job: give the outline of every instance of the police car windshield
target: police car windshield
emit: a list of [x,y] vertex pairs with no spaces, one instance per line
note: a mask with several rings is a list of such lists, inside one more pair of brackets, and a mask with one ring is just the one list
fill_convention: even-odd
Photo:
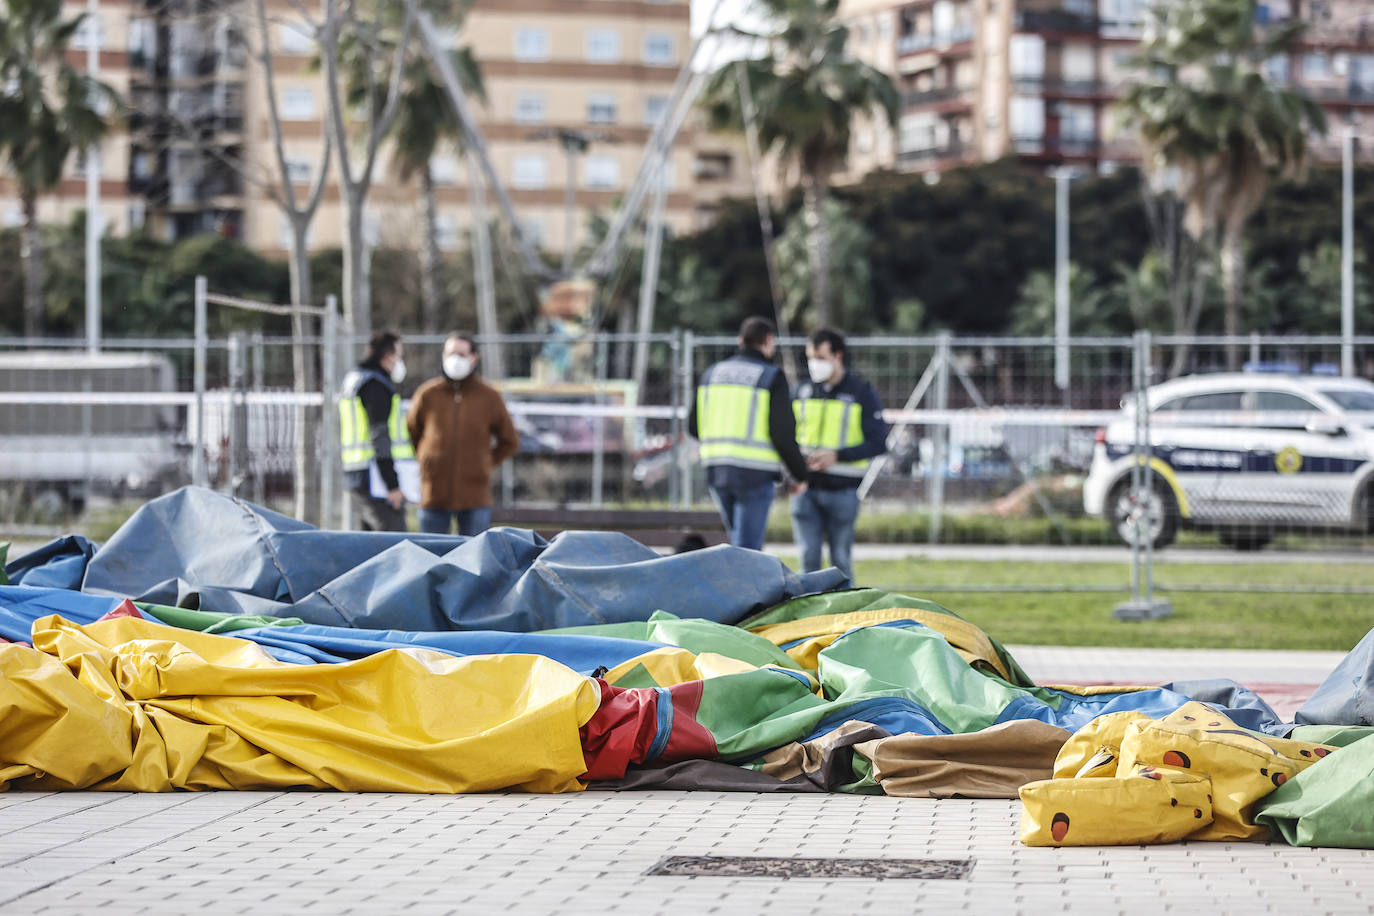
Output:
[[1374,413],[1374,391],[1367,391],[1354,389],[1321,390],[1322,394],[1333,401],[1343,410],[1358,412],[1370,411]]

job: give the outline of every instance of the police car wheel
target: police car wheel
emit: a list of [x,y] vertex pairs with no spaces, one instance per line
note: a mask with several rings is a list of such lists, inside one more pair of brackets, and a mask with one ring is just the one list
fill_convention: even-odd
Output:
[[1114,530],[1120,540],[1127,546],[1133,546],[1138,525],[1144,525],[1155,550],[1171,544],[1176,537],[1178,526],[1178,511],[1172,494],[1159,478],[1151,477],[1141,500],[1136,502],[1129,477],[1113,488],[1108,503]]

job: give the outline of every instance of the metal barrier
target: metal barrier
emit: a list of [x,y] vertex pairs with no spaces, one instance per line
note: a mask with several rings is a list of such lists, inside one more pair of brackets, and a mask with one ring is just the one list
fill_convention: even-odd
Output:
[[[1329,484],[1324,503],[1268,532],[1278,551],[1351,554],[1366,548],[1359,499],[1365,499],[1364,417],[1347,416],[1345,474],[1330,470],[1336,457],[1279,443],[1263,473],[1255,472],[1248,440],[1276,427],[1297,436],[1338,437],[1309,412],[1244,409],[1189,412],[1187,427],[1203,439],[1183,441],[1177,415],[1141,409],[1146,392],[1177,362],[1198,370],[1220,370],[1232,357],[1321,379],[1310,370],[1339,362],[1348,343],[1357,374],[1374,375],[1374,337],[1130,338],[1073,339],[1069,345],[1067,387],[1055,384],[1055,338],[890,337],[849,339],[848,366],[876,386],[891,426],[888,453],[865,480],[861,541],[883,529],[907,531],[906,542],[979,545],[1035,539],[1071,552],[1087,547],[1130,547],[1110,556],[1125,569],[1115,584],[1060,588],[1119,591],[1138,607],[1156,607],[1159,596],[1215,587],[1202,572],[1161,585],[1154,571],[1179,551],[1256,547],[1265,521],[1253,513],[1278,483]],[[0,419],[8,408],[71,413],[71,448],[82,450],[92,491],[148,497],[192,479],[291,513],[305,466],[307,483],[339,471],[332,392],[365,343],[345,331],[297,339],[244,333],[227,338],[105,340],[106,351],[160,353],[173,368],[168,391],[4,390],[0,385]],[[705,368],[736,349],[733,337],[670,334],[506,335],[477,339],[481,352],[499,351],[507,376],[498,380],[521,435],[522,450],[498,475],[495,500],[506,505],[708,506],[706,484],[684,425],[696,380]],[[82,431],[95,430],[103,411],[136,405],[162,409],[178,446],[170,472],[130,485],[100,484],[101,444]],[[1283,579],[1225,587],[1230,591],[1374,593],[1374,586],[1321,581],[1297,563],[1286,566]],[[1164,479],[1184,540],[1159,555],[1148,539],[1153,485]],[[438,373],[443,335],[403,335],[414,385]],[[1127,473],[1098,500],[1096,519],[1084,515],[1085,489],[1092,489],[1094,457],[1109,453]],[[304,346],[323,375],[315,391],[295,391],[292,346]],[[0,352],[39,348],[79,352],[84,341],[0,339]],[[37,513],[0,501],[0,528],[32,531]],[[325,525],[348,522],[338,484],[320,509]],[[1041,585],[970,583],[961,590],[1036,591]],[[0,430],[0,450],[23,449],[27,437]],[[645,353],[643,386],[633,384],[637,351]],[[301,465],[300,418],[313,425]],[[806,341],[787,337],[778,343],[798,354]],[[1297,505],[1302,495],[1269,500]]]

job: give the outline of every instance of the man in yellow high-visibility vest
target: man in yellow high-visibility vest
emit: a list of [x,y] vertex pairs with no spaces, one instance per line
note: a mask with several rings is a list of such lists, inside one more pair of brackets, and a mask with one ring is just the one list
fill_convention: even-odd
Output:
[[389,531],[406,531],[405,500],[398,477],[396,461],[413,461],[414,456],[397,387],[406,376],[402,342],[395,333],[384,331],[374,334],[369,341],[363,361],[345,376],[339,405],[342,458],[346,484],[364,530]]
[[753,317],[746,320],[740,329],[739,350],[732,356],[711,366],[700,378],[688,420],[688,433],[699,440],[701,461],[706,466],[708,486],[721,514],[733,545],[761,550],[775,486],[786,469],[793,482],[788,489],[795,495],[805,492],[808,469],[798,445],[788,383],[782,372],[772,362],[776,346],[774,325],[765,318]]
[[859,505],[858,488],[873,458],[886,452],[887,426],[883,418],[881,401],[871,385],[847,369],[845,338],[836,329],[815,330],[807,344],[808,381],[799,386],[794,401],[798,440],[811,471],[806,492],[791,502],[794,536],[801,550],[803,570],[809,572],[821,569],[822,544],[828,544],[831,564],[845,572],[853,582],[852,548]]

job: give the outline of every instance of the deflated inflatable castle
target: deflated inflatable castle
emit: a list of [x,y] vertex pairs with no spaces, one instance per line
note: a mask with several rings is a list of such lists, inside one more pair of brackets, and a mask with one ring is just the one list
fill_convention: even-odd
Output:
[[1287,724],[1251,691],[1231,682],[1189,682],[1187,694],[1171,688],[1036,686],[995,639],[943,607],[920,598],[848,586],[837,569],[800,576],[765,554],[724,546],[665,557],[619,534],[567,532],[548,542],[530,531],[501,528],[473,538],[323,531],[241,501],[191,487],[145,505],[102,547],[72,535],[8,563],[0,590],[0,784],[10,789],[152,791],[305,787],[346,791],[458,792],[662,788],[1015,798],[1022,801],[1021,840],[1031,845],[1091,845],[1278,838],[1292,844],[1374,848],[1374,633],[1366,637]]

